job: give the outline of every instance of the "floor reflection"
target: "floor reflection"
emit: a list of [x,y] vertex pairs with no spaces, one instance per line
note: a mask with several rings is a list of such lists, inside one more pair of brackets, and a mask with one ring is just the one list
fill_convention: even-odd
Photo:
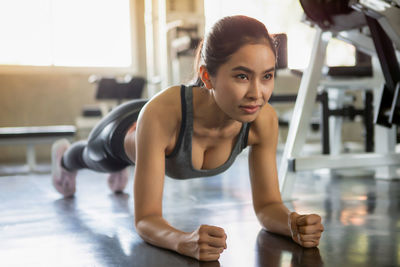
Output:
[[[180,266],[195,266],[218,267],[220,266],[219,262],[200,262],[194,259],[180,255],[171,251],[152,246],[141,240],[133,230],[119,227],[117,222],[111,227],[104,225],[104,219],[97,217],[94,219],[85,215],[85,211],[79,209],[76,199],[60,199],[54,202],[54,209],[63,225],[65,236],[75,233],[80,233],[72,242],[67,237],[62,248],[64,251],[73,250],[69,247],[84,243],[89,247],[87,256],[94,254],[96,256],[92,264],[96,266]],[[127,203],[129,199],[128,195],[121,194],[109,197],[113,200],[113,212],[128,212],[128,207]],[[77,259],[71,258],[70,266],[73,266]],[[63,234],[59,228],[57,235]],[[127,242],[129,249],[125,248]]]
[[395,180],[393,181],[377,180],[372,177],[338,177],[332,176],[326,187],[326,196],[324,203],[326,213],[324,220],[326,230],[323,236],[323,240],[321,244],[322,249],[326,252],[326,256],[333,267],[335,263],[345,266],[351,266],[355,265],[366,266],[398,266],[400,261],[399,257],[400,253],[399,239],[400,235],[400,222],[399,218],[400,210],[400,182]]
[[228,236],[228,248],[218,261],[205,263],[145,243],[135,232],[132,188],[133,180],[129,181],[127,194],[111,195],[106,185],[107,176],[84,170],[79,174],[77,196],[72,199],[63,199],[52,189],[50,175],[44,174],[17,175],[0,177],[0,266],[112,266],[179,266],[226,266],[231,267],[274,266],[321,266],[328,267],[367,266],[400,266],[400,181],[376,180],[372,177],[338,176],[334,174],[299,173],[294,188],[293,200],[284,203],[299,213],[316,213],[321,215],[325,228],[319,247],[315,249],[302,248],[288,238],[272,234],[262,230],[253,211],[247,165],[247,158],[240,156],[230,170],[218,177],[184,181],[166,180],[164,192],[163,213],[171,224],[184,231],[192,231],[201,223],[216,225],[224,228]]
[[[307,267],[319,267],[324,265],[318,248],[304,248],[296,244],[289,238],[267,232],[268,231],[261,230],[257,237],[257,266],[264,267],[269,267],[290,266],[294,267],[298,266]],[[284,254],[290,256],[285,259],[291,262],[284,262],[285,260]]]

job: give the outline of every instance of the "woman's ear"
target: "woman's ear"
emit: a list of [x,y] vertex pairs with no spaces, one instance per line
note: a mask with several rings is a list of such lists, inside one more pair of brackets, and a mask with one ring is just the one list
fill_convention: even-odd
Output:
[[209,73],[205,67],[206,66],[202,65],[199,70],[200,74],[200,77],[202,81],[203,82],[206,89],[212,89],[213,87],[212,83],[211,82],[211,78]]

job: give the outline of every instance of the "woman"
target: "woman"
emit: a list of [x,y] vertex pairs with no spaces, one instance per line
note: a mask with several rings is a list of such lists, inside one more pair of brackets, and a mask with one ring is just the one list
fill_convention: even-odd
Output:
[[282,202],[278,185],[276,165],[276,151],[278,131],[278,118],[268,101],[273,91],[276,55],[273,41],[264,25],[255,19],[243,16],[224,17],[216,23],[198,51],[197,60],[198,79],[194,86],[174,86],[163,91],[146,103],[142,101],[129,102],[112,111],[90,134],[88,143],[78,142],[71,146],[64,141],[56,143],[53,147],[53,182],[58,191],[69,197],[75,192],[76,169],[87,168],[104,172],[111,172],[109,183],[112,190],[122,192],[127,180],[126,167],[135,163],[134,185],[135,225],[138,233],[146,242],[201,260],[217,260],[226,247],[226,235],[223,229],[215,226],[202,225],[192,232],[183,232],[171,226],[162,216],[162,196],[165,173],[172,178],[182,179],[215,175],[227,169],[244,147],[250,146],[249,165],[254,209],[261,224],[266,230],[291,237],[296,242],[305,247],[314,247],[318,245],[323,229],[320,216],[314,214],[300,215],[287,209]]

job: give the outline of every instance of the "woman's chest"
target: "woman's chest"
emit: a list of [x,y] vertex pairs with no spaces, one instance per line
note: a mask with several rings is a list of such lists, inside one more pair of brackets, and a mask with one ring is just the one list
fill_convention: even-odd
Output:
[[227,137],[212,137],[214,138],[198,136],[195,133],[192,137],[192,152],[191,150],[192,166],[196,169],[214,169],[219,167],[223,165],[229,158],[235,146],[237,138],[235,136]]
[[[194,125],[190,127],[186,125],[175,133],[171,141],[166,149],[166,155],[175,155],[181,159],[183,154],[187,161],[191,160],[191,164],[194,169],[202,169],[209,170],[218,168],[228,161],[240,138],[242,129],[242,123],[237,124],[232,127],[224,129],[206,129],[203,127],[199,127],[195,122]],[[177,156],[176,152],[182,156]]]

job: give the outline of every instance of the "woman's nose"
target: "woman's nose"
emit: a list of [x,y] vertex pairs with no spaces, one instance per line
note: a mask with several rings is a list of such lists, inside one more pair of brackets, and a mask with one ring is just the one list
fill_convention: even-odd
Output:
[[257,82],[252,82],[249,87],[247,95],[247,97],[253,99],[257,99],[261,97],[262,93],[262,89],[261,85]]

